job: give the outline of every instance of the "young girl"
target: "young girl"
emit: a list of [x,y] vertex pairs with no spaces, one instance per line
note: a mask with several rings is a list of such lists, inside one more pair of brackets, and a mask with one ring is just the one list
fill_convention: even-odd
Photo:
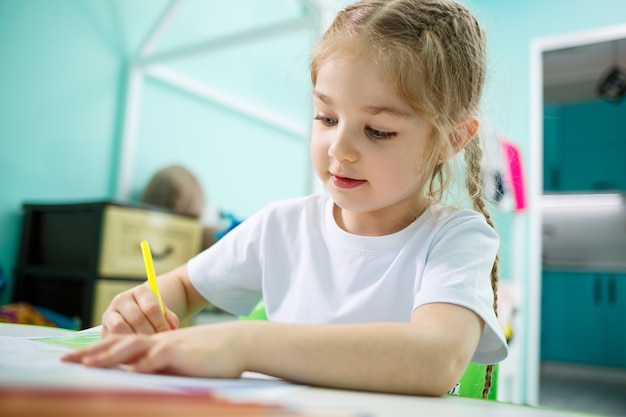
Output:
[[[206,377],[238,377],[243,371],[254,371],[307,384],[361,390],[441,396],[455,386],[470,361],[492,365],[506,357],[508,350],[495,314],[498,240],[482,197],[477,112],[485,71],[485,41],[482,27],[463,5],[442,0],[359,1],[340,12],[314,52],[311,68],[314,103],[314,124],[311,137],[311,155],[316,172],[330,196],[316,195],[275,203],[253,216],[183,266],[158,278],[167,311],[165,318],[147,284],[118,295],[103,316],[103,341],[63,358],[90,366],[108,367],[123,363],[138,372],[163,372]],[[193,314],[209,302],[237,315],[249,314],[262,299],[269,321],[240,321],[179,329],[179,318]],[[440,200],[448,184],[450,159],[463,150],[467,167],[466,182],[475,211],[445,206]],[[489,367],[485,392],[489,390],[492,375]]]

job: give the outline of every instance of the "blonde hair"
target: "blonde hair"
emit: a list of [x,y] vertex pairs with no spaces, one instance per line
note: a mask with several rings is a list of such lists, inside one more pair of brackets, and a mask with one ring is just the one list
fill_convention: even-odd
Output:
[[[449,159],[463,146],[464,122],[478,116],[480,99],[486,72],[486,38],[483,28],[471,12],[463,4],[442,0],[363,0],[346,7],[337,16],[314,50],[311,66],[311,75],[314,86],[320,66],[336,55],[371,60],[399,98],[403,100],[418,114],[433,126],[433,140],[427,165],[421,168],[427,176],[426,194],[435,201],[441,201],[450,184],[451,172]],[[463,149],[466,168],[465,183],[474,209],[484,215],[489,225],[494,226],[484,198],[481,167],[482,151],[478,138],[473,138]],[[491,281],[494,297],[493,309],[497,313],[498,258],[496,257],[491,273]],[[493,365],[488,365],[482,397],[487,397],[492,383]]]

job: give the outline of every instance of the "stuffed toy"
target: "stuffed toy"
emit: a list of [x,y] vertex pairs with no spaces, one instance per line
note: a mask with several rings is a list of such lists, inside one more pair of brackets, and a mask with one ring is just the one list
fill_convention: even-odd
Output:
[[[159,207],[164,208],[174,213],[192,217],[202,220],[206,204],[202,187],[196,176],[183,166],[179,165],[170,165],[158,170],[152,177],[149,182],[141,197],[141,202]],[[204,225],[203,228],[202,251],[216,242],[216,228]]]

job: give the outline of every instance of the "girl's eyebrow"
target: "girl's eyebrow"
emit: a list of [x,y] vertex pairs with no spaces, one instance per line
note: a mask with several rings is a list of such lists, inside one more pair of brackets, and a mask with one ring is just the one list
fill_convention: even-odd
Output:
[[[374,115],[385,113],[389,114],[391,116],[403,118],[413,118],[415,115],[408,111],[403,110],[396,107],[390,106],[362,106],[360,109],[362,112]],[[328,96],[314,89],[313,94],[314,96],[324,103],[329,105],[333,103],[333,100]]]
[[316,90],[313,90],[313,95],[326,104],[331,104],[332,102],[332,100],[326,95]]
[[410,112],[399,109],[395,107],[387,106],[362,106],[361,110],[372,115],[377,115],[382,113],[386,113],[390,115],[395,117],[406,118],[412,118],[415,116]]

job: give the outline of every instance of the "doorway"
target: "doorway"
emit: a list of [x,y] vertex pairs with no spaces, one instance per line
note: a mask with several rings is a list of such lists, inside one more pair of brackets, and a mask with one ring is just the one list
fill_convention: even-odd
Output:
[[[580,32],[535,39],[531,44],[530,65],[530,154],[531,161],[544,161],[544,123],[546,99],[556,102],[564,102],[597,98],[597,84],[616,57],[620,57],[624,66],[626,58],[626,25],[619,25]],[[526,349],[526,362],[528,366],[527,389],[527,399],[530,404],[538,404],[541,388],[541,367],[540,346],[542,274],[542,221],[541,202],[544,191],[544,165],[539,163],[529,171],[529,235],[530,249],[529,258],[530,264],[529,273],[528,300],[535,300],[534,305],[529,303],[530,308],[527,319],[529,332]],[[615,53],[616,43],[620,52]]]

